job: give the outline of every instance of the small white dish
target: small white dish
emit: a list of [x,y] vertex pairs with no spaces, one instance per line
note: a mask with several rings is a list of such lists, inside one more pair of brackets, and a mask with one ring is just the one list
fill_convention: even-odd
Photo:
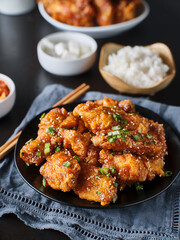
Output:
[[13,83],[12,79],[5,75],[0,73],[0,80],[4,81],[4,82],[8,87],[10,91],[10,92],[7,97],[2,100],[0,100],[0,118],[1,118],[10,112],[14,105],[16,96],[16,91],[14,81]]
[[103,38],[115,36],[120,34],[136,26],[142,22],[148,15],[150,11],[149,5],[148,5],[146,1],[143,0],[142,2],[140,14],[135,18],[131,20],[121,23],[111,25],[107,26],[84,27],[81,27],[69,25],[56,20],[51,17],[46,11],[42,3],[38,3],[39,12],[45,20],[55,27],[62,30],[69,31],[79,32],[87,34],[97,39],[99,38]]
[[35,8],[36,4],[36,0],[1,0],[0,3],[0,13],[8,15],[18,15],[25,14],[29,12]]
[[[95,40],[89,36],[85,34],[80,33],[68,32],[57,32],[44,37],[39,42],[37,46],[37,54],[40,64],[44,69],[50,73],[57,75],[66,76],[71,76],[80,74],[88,70],[93,66],[96,59],[97,51],[97,44]],[[90,53],[80,58],[74,59],[66,59],[55,56],[51,56],[53,55],[47,53],[45,42],[49,41],[49,45],[58,43],[59,42],[63,42],[72,41],[76,42],[80,45],[84,45],[89,46],[90,50]]]

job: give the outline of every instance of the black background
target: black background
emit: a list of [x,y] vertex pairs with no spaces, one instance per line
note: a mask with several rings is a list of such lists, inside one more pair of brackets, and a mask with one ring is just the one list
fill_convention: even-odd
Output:
[[[16,100],[15,105],[11,112],[0,120],[0,145],[2,145],[11,135],[16,127],[19,125],[34,99],[48,84],[59,83],[70,88],[74,88],[84,82],[90,85],[92,90],[110,93],[118,93],[109,86],[103,79],[100,74],[98,69],[99,53],[102,45],[108,42],[113,42],[125,45],[148,45],[157,42],[162,42],[168,45],[172,52],[175,60],[176,68],[177,72],[175,77],[171,84],[166,88],[150,98],[152,100],[163,103],[180,106],[180,82],[179,78],[180,60],[180,16],[179,12],[180,6],[180,0],[175,0],[171,1],[167,0],[147,0],[150,7],[150,14],[142,23],[133,29],[116,37],[97,40],[98,46],[98,54],[96,62],[92,69],[85,73],[78,76],[70,77],[61,77],[52,75],[43,70],[38,62],[36,48],[38,41],[46,35],[58,31],[43,19],[36,8],[30,13],[18,16],[11,16],[0,14],[0,73],[6,74],[14,80],[16,87]],[[59,239],[64,240],[70,239],[62,233],[52,230],[41,230],[33,229],[27,226],[14,215],[8,214],[0,218],[0,240],[20,239],[33,240]]]

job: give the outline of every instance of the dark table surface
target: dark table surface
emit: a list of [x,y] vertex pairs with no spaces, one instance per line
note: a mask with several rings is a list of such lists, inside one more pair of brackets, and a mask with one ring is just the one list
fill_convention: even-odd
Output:
[[[102,45],[108,42],[113,42],[125,45],[146,45],[158,42],[163,42],[169,46],[174,56],[177,72],[175,77],[171,84],[166,88],[149,98],[154,101],[173,105],[180,106],[180,97],[179,93],[180,87],[180,76],[179,72],[180,66],[180,36],[179,32],[180,26],[180,16],[179,12],[180,6],[180,0],[175,0],[171,1],[167,0],[160,0],[156,1],[148,0],[151,10],[149,16],[140,25],[129,31],[112,38],[101,39],[97,39],[98,47],[98,56],[95,64],[92,69],[85,73],[78,76],[70,77],[61,77],[52,75],[43,70],[38,62],[36,48],[38,41],[46,35],[58,31],[42,18],[37,8],[28,14],[17,16],[11,16],[0,14],[0,73],[6,74],[14,80],[16,87],[16,101],[14,107],[11,112],[0,120],[0,146],[10,137],[14,130],[20,123],[28,110],[33,100],[48,84],[59,83],[72,89],[84,82],[90,85],[92,90],[110,93],[118,93],[109,86],[102,78],[98,70],[99,53]],[[33,229],[27,226],[14,215],[8,214],[0,218],[0,240],[6,240],[17,239],[26,237],[27,240],[56,239],[66,240],[70,239],[62,233],[52,230],[41,230]]]

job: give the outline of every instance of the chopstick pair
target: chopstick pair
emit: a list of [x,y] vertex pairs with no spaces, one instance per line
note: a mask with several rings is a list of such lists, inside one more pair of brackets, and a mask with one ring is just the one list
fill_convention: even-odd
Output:
[[[86,92],[90,87],[90,86],[84,83],[82,84],[67,95],[55,104],[54,103],[53,107],[58,107],[56,106],[67,104],[72,102],[78,98]],[[15,136],[3,145],[0,148],[0,160],[1,160],[13,149],[17,142],[18,138],[21,133],[21,131],[19,131]]]

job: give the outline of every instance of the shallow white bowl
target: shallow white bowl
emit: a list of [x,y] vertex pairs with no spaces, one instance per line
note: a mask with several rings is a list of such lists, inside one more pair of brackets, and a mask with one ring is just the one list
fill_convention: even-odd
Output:
[[[88,70],[93,66],[96,59],[97,53],[97,44],[95,40],[89,36],[85,34],[80,33],[68,32],[58,32],[49,35],[40,40],[37,46],[37,51],[38,59],[42,67],[47,71],[51,73],[56,75],[69,76],[77,75],[82,73]],[[72,59],[64,59],[53,56],[51,56],[45,52],[44,38],[50,41],[51,42],[56,43],[62,41],[75,41],[80,44],[85,44],[90,47],[91,51],[89,54],[81,58],[70,60]]]
[[124,32],[125,31],[129,30],[142,22],[148,15],[150,11],[149,5],[148,5],[146,1],[143,0],[141,5],[140,12],[137,17],[131,20],[122,23],[114,24],[107,26],[84,27],[81,27],[69,25],[61,22],[54,19],[48,14],[44,8],[43,4],[41,3],[38,4],[39,11],[43,18],[52,25],[57,28],[62,30],[79,32],[87,34],[97,39],[99,38],[103,38],[115,36],[120,34]]
[[13,81],[9,77],[5,75],[0,73],[0,80],[2,80],[6,83],[10,90],[10,91],[9,95],[5,98],[6,99],[0,100],[0,118],[1,118],[6,115],[6,114],[10,112],[10,111],[13,107],[15,102],[16,94],[15,85]]

